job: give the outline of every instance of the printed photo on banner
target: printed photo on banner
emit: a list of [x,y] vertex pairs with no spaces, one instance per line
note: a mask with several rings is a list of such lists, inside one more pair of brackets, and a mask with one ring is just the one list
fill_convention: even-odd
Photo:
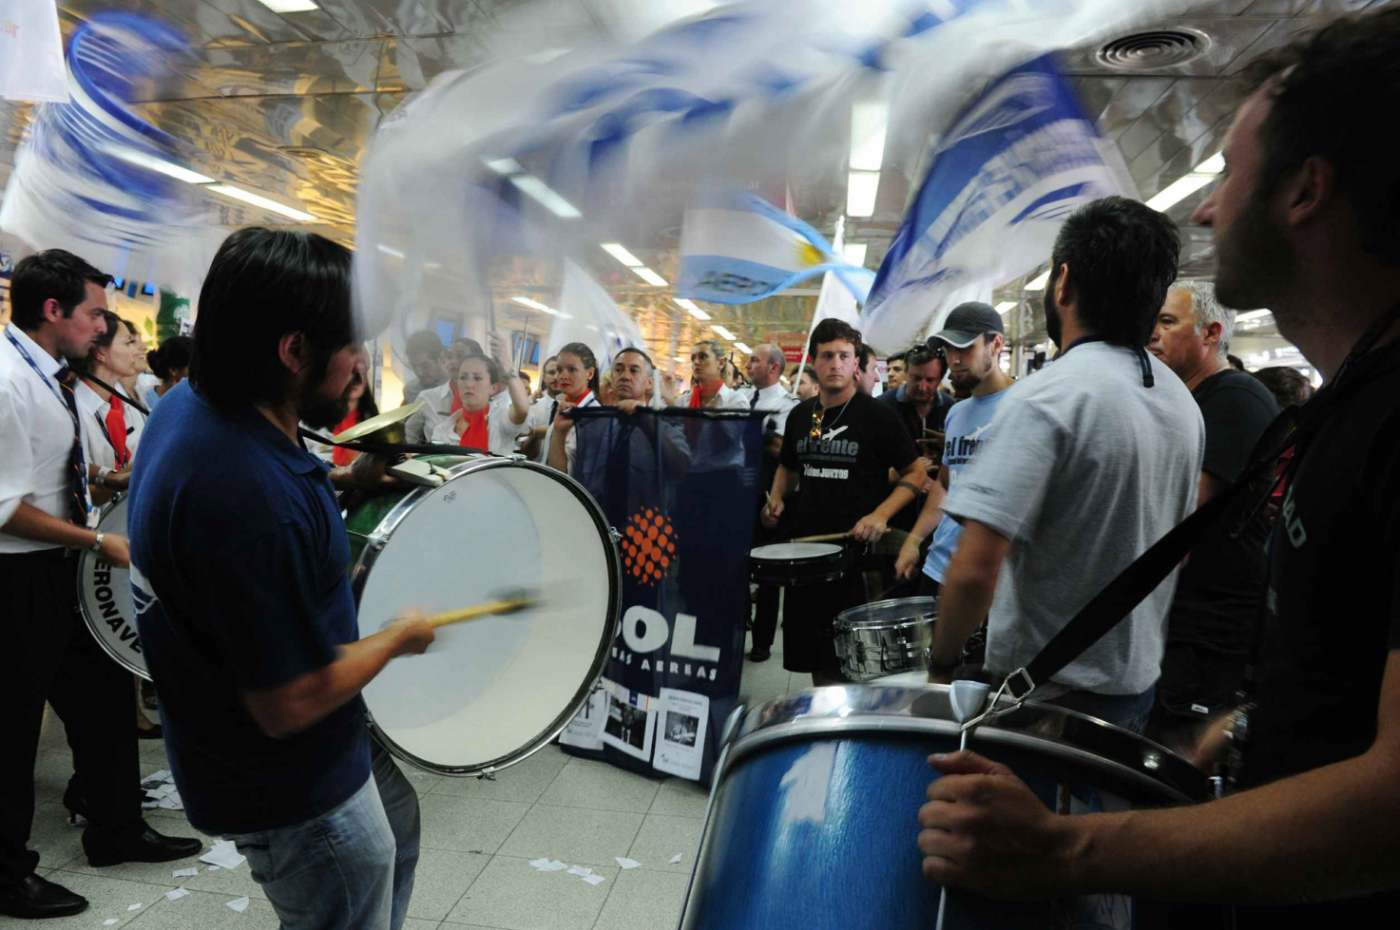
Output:
[[660,691],[658,713],[661,729],[653,765],[656,770],[691,779],[698,779],[702,768],[710,701],[706,695],[662,687]]
[[645,760],[651,759],[657,713],[651,705],[654,698],[633,692],[609,682],[607,714],[600,739],[604,744],[612,746],[629,755]]
[[587,750],[601,750],[604,744],[602,738],[603,728],[607,717],[609,697],[601,683],[590,695],[582,707],[560,735],[560,744]]

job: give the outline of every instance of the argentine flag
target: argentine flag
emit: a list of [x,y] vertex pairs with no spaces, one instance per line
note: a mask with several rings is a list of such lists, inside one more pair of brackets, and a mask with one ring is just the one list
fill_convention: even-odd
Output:
[[745,304],[769,297],[805,279],[830,271],[836,274],[857,299],[864,302],[875,277],[872,271],[845,262],[816,228],[782,211],[752,192],[721,189],[700,194],[686,209],[680,247],[681,267],[676,296],[724,304]]
[[964,109],[940,142],[925,181],[909,209],[880,268],[860,321],[867,340],[882,347],[911,345],[970,286],[993,287],[1046,262],[1062,221],[1080,205],[1114,193],[1138,199],[1113,144],[1101,138],[1092,120],[1082,111],[1073,92],[1047,54],[1005,73]]

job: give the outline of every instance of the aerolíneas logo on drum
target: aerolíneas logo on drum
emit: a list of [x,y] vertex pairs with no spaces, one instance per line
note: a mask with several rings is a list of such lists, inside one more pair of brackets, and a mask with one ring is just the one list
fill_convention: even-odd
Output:
[[112,585],[112,566],[101,560],[94,562],[92,575],[93,595],[99,606],[100,613],[99,622],[105,623],[112,631],[116,639],[136,654],[141,654],[141,646],[135,624],[123,616],[115,597]]
[[668,575],[676,561],[676,535],[673,527],[663,514],[652,508],[647,508],[633,515],[624,531],[621,545],[626,571],[636,582],[650,586]]

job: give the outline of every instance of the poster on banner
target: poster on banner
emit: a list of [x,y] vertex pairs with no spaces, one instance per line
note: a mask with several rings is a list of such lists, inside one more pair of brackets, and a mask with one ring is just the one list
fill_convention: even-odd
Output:
[[[706,783],[712,773],[724,720],[737,704],[744,652],[745,618],[749,611],[748,550],[760,492],[759,470],[763,453],[762,412],[641,408],[630,416],[613,407],[579,410],[575,427],[579,445],[573,475],[597,501],[616,532],[622,565],[622,620],[602,677],[608,699],[601,735],[603,760],[643,774],[663,772]],[[566,752],[598,758],[578,737],[597,723],[591,719],[574,722],[575,736],[562,743]]]
[[704,744],[709,714],[709,698],[701,694],[669,688],[660,688],[658,718],[660,732],[653,766],[659,771],[694,780],[700,777]]
[[604,745],[602,735],[608,707],[608,695],[602,686],[595,688],[583,706],[559,736],[561,745],[576,747],[585,750],[601,751]]
[[652,754],[652,746],[656,723],[655,699],[608,681],[605,691],[607,698],[607,708],[600,741],[638,759],[649,760]]

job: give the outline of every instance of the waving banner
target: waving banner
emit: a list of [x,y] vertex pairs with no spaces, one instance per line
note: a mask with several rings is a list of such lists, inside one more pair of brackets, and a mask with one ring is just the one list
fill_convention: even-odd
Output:
[[754,513],[758,505],[763,415],[740,411],[640,410],[630,416],[612,407],[577,410],[578,450],[574,475],[593,495],[620,536],[619,543],[623,566],[623,620],[599,689],[560,739],[567,752],[589,755],[635,771],[668,774],[708,783],[714,763],[722,725],[738,701],[749,600],[748,561]]

